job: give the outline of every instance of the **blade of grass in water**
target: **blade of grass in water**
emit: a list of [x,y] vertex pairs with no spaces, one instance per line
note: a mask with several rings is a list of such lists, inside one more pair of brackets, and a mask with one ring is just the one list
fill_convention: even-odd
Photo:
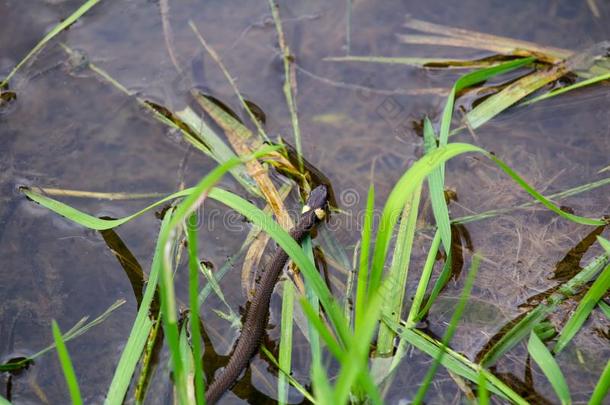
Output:
[[[322,354],[319,335],[315,327],[309,322],[307,322],[307,331],[309,338],[309,345],[311,353],[312,363],[321,362]],[[319,300],[312,288],[307,280],[305,280],[305,293],[307,301],[311,304],[312,309],[316,312],[319,312],[320,308]],[[302,243],[303,250],[305,251],[309,260],[313,263],[315,262],[311,237],[307,235]]]
[[[540,202],[537,199],[514,207],[490,210],[477,214],[454,218],[452,221],[453,224],[464,224],[493,217],[512,212],[519,209],[523,209],[534,206]],[[575,195],[596,189],[597,188],[610,184],[610,178],[605,178],[600,180],[585,184],[560,192],[552,194],[547,197],[550,200],[555,200]]]
[[520,100],[551,82],[556,80],[565,75],[567,71],[563,65],[559,65],[548,70],[537,71],[521,78],[500,91],[500,92],[491,96],[478,105],[466,115],[466,120],[469,126],[473,129],[478,128],[509,107],[515,104]]
[[[451,251],[451,228],[447,204],[444,194],[444,175],[441,169],[445,165],[440,165],[439,169],[432,172],[428,177],[429,190],[431,203],[437,228],[440,232],[441,240],[447,256],[449,256]],[[424,142],[426,153],[430,153],[437,148],[434,132],[432,125],[427,116],[424,120]],[[445,140],[445,144],[448,142]]]
[[424,296],[427,290],[429,281],[431,276],[440,244],[440,233],[437,229],[429,250],[416,291],[407,319],[407,325],[413,324],[417,322]]
[[606,304],[603,300],[600,300],[598,304],[599,307],[607,318],[610,320],[610,305]]
[[543,372],[552,386],[555,392],[563,405],[570,404],[572,403],[569,390],[563,374],[553,356],[551,353],[537,335],[532,330],[528,343],[528,352]]
[[547,99],[557,96],[561,94],[581,88],[587,86],[606,80],[610,80],[610,73],[606,73],[584,80],[578,82],[574,84],[564,87],[558,89],[547,93],[526,101],[520,104],[520,106],[524,106],[528,105]]
[[275,367],[277,367],[280,373],[283,374],[293,387],[310,402],[315,403],[314,397],[308,392],[306,388],[301,385],[290,373],[289,371],[283,370],[280,366],[278,361],[268,349],[263,345],[261,345],[261,350],[264,355],[272,362]]
[[373,224],[374,204],[374,198],[375,194],[374,187],[371,183],[368,193],[366,208],[363,226],[361,236],[359,269],[357,282],[355,312],[355,331],[359,330],[361,325],[367,303],[367,289],[369,273],[369,262],[370,244]]
[[580,289],[585,285],[603,269],[608,263],[608,254],[603,254],[591,260],[577,275],[565,283],[555,292],[526,315],[503,335],[484,355],[480,361],[481,365],[487,367],[492,365],[503,355],[527,336],[534,327],[551,313],[563,302],[568,298],[579,293]]
[[449,95],[443,112],[439,137],[439,146],[444,146],[447,142],[453,111],[456,93],[461,90],[479,83],[486,80],[491,77],[511,71],[524,66],[534,61],[534,58],[525,58],[516,60],[503,63],[503,64],[469,73],[459,78],[455,83]]
[[56,321],[53,320],[52,325],[52,330],[58,356],[69,391],[71,400],[74,405],[82,405],[83,403],[78,383],[70,357],[62,337],[62,335]]
[[434,361],[433,365],[429,369],[424,379],[413,400],[413,404],[419,404],[423,403],[426,393],[438,368],[445,353],[445,349],[449,344],[454,334],[461,316],[471,292],[479,267],[480,259],[478,255],[474,255],[472,261],[471,267],[457,305],[451,319],[448,327],[443,337],[441,349]]
[[602,404],[607,395],[610,388],[610,361],[608,361],[593,392],[591,396],[589,401],[589,405],[598,405]]
[[[386,277],[388,288],[384,292],[384,298],[382,306],[382,313],[387,314],[397,322],[399,321],[403,310],[404,297],[406,293],[408,272],[416,226],[421,192],[421,188],[418,188],[412,195],[411,199],[405,206],[401,218],[393,256],[391,262],[390,268]],[[395,332],[382,323],[379,327],[377,342],[377,351],[379,355],[384,356],[392,353],[395,348],[394,346]]]
[[[149,317],[150,309],[157,287],[160,266],[161,252],[162,247],[159,239],[156,246],[150,273],[142,301],[131,331],[118,363],[105,400],[105,405],[117,405],[122,404],[132,377],[153,325],[153,321]],[[168,209],[161,224],[161,233],[169,224],[169,220],[172,212]]]
[[[554,353],[560,353],[581,328],[584,323],[589,316],[591,312],[610,287],[610,264],[603,271],[584,296],[573,314],[560,332],[553,350]],[[609,255],[610,253],[610,242],[598,236],[598,240]]]
[[[476,383],[479,378],[479,373],[483,373],[489,384],[489,390],[506,399],[518,404],[526,405],[529,404],[508,386],[492,374],[462,355],[448,348],[444,348],[445,354],[441,359],[441,364],[450,371],[458,375]],[[384,322],[394,329],[404,340],[418,349],[434,358],[440,355],[442,343],[424,333],[422,331],[394,323],[388,318],[384,318]]]
[[202,365],[202,353],[198,294],[199,292],[199,260],[197,250],[197,246],[198,242],[197,233],[198,218],[196,213],[192,213],[188,218],[186,226],[188,255],[189,257],[189,285],[190,327],[192,347],[192,353],[194,361],[194,381],[196,402],[198,405],[205,403],[204,375]]
[[487,389],[487,379],[486,379],[484,374],[483,373],[479,373],[479,379],[477,384],[478,396],[479,405],[488,405],[489,403],[489,393]]
[[[282,299],[281,332],[279,354],[279,364],[281,369],[290,373],[292,360],[291,358],[292,352],[294,297],[294,288],[291,281],[286,281],[283,285],[284,289]],[[288,395],[288,382],[285,374],[280,373],[278,381],[278,402],[283,405],[287,403]]]
[[4,88],[12,77],[28,60],[38,52],[52,39],[58,34],[75,22],[101,0],[88,0],[72,14],[63,20],[44,36],[42,40],[15,66],[4,80],[0,84],[0,88]]
[[332,404],[332,398],[333,396],[332,391],[327,374],[321,363],[313,363],[311,369],[312,377],[311,375],[312,380],[315,398],[315,403],[322,405],[328,405]]
[[[122,306],[126,301],[123,299],[119,299],[108,308],[100,315],[88,323],[84,323],[88,320],[88,316],[81,319],[68,331],[64,334],[62,338],[64,342],[67,342],[82,335],[92,328],[104,322],[111,314],[115,310]],[[15,370],[23,368],[37,358],[55,348],[55,344],[51,344],[43,349],[28,357],[17,362],[13,362],[0,364],[0,372]]]

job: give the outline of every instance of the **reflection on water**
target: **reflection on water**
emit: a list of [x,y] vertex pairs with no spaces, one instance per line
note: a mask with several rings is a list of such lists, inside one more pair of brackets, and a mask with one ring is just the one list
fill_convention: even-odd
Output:
[[[188,25],[190,18],[220,55],[245,97],[258,107],[268,133],[293,143],[291,119],[282,93],[283,67],[266,1],[234,2],[170,2],[168,11],[156,2],[102,2],[55,40],[15,76],[0,103],[0,361],[32,354],[52,341],[50,323],[55,318],[64,330],[86,315],[96,316],[121,297],[129,300],[103,324],[68,344],[86,403],[101,403],[136,313],[141,288],[139,270],[149,268],[159,223],[152,213],[104,235],[82,229],[25,200],[16,190],[20,184],[98,191],[168,192],[194,183],[216,163],[188,146],[181,135],[160,124],[132,98],[118,91],[88,69],[88,62],[97,64],[135,95],[175,111],[193,104],[189,91],[196,87],[215,96],[248,122],[217,64],[204,52]],[[427,48],[399,43],[395,35],[405,31],[402,25],[407,14],[422,19],[579,51],[609,37],[607,6],[597,1],[601,18],[594,17],[586,2],[562,1],[546,2],[465,0],[453,6],[439,0],[418,1],[354,2],[347,31],[345,0],[280,3],[287,38],[297,66],[297,99],[305,158],[330,179],[336,191],[351,190],[358,197],[347,209],[353,216],[338,216],[340,228],[332,230],[349,265],[359,234],[346,224],[362,210],[372,172],[380,205],[402,172],[423,153],[422,139],[416,135],[416,124],[426,114],[437,121],[445,101],[437,88],[448,88],[457,74],[398,66],[328,62],[322,58],[346,54],[389,56],[472,56],[472,50]],[[565,222],[541,209],[531,209],[467,225],[456,232],[454,243],[462,246],[463,257],[454,257],[467,266],[472,249],[484,254],[472,301],[452,343],[455,350],[475,355],[505,323],[521,314],[518,307],[530,297],[554,287],[562,277],[599,252],[586,243],[591,229]],[[473,133],[459,135],[456,140],[476,143],[502,157],[538,189],[549,194],[605,177],[599,170],[607,166],[610,125],[607,87],[602,85],[525,108],[509,111]],[[514,206],[528,200],[510,180],[486,161],[470,156],[448,163],[447,185],[460,196],[449,206],[454,217],[496,208]],[[28,2],[0,0],[1,74],[6,74],[49,29],[81,4],[80,0],[48,1],[34,7]],[[18,374],[2,374],[0,393],[18,403],[64,403],[68,396],[55,355],[49,353]],[[559,359],[577,401],[588,397],[610,352],[606,340],[595,330],[607,330],[607,321],[594,314],[591,324],[575,337],[583,363],[569,349]],[[223,304],[212,296],[202,310],[206,334],[206,372],[225,363],[237,332],[213,312]],[[516,348],[498,363],[496,372],[517,381],[540,400],[554,400],[554,394],[537,368],[524,373],[524,348]],[[275,393],[274,374],[259,356],[231,395],[259,404]],[[416,352],[401,367],[386,398],[391,404],[412,397],[430,360]],[[243,239],[217,229],[202,236],[202,255],[219,269],[240,248]],[[93,215],[119,217],[140,210],[148,201],[64,200]],[[427,319],[432,333],[442,334],[464,279],[456,273]],[[167,377],[167,353],[160,349],[151,378],[150,403],[171,403],[172,394]],[[610,209],[604,189],[562,200],[578,214],[596,214]],[[237,314],[245,299],[239,287],[242,256],[223,280],[228,302]],[[439,372],[429,403],[449,403],[461,394],[445,371]],[[295,335],[294,377],[309,382],[307,346],[300,332]],[[417,275],[430,239],[424,231],[417,236],[411,275]],[[335,255],[326,255],[332,282],[346,281]],[[270,327],[267,345],[271,350],[278,341],[278,327]],[[278,325],[279,302],[274,300],[270,324]],[[222,185],[240,192],[240,186],[228,176]],[[80,51],[70,58],[59,43]],[[298,404],[303,397],[291,391],[291,401]],[[184,292],[185,280],[179,277],[178,288]],[[422,218],[429,218],[429,206],[424,207]]]

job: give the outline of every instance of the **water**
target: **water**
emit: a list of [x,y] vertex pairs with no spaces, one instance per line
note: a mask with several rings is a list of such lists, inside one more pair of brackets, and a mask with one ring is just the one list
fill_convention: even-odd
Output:
[[[168,16],[179,73],[167,52],[159,2],[141,1],[101,2],[71,28],[60,35],[10,82],[18,98],[0,110],[0,297],[0,360],[32,354],[52,342],[50,323],[54,318],[65,331],[86,315],[97,316],[118,299],[128,300],[107,321],[68,344],[86,403],[101,403],[138,308],[130,282],[100,234],[81,228],[29,202],[16,190],[21,184],[105,192],[167,193],[194,183],[215,165],[137,104],[80,64],[70,62],[59,41],[83,53],[81,62],[89,60],[108,72],[113,78],[142,97],[177,111],[192,104],[188,90],[201,87],[239,112],[238,103],[217,65],[205,53],[187,24],[190,18],[220,55],[244,95],[266,113],[268,133],[293,141],[289,114],[282,91],[283,67],[267,2],[169,2]],[[601,17],[594,17],[586,2],[562,1],[543,2],[466,0],[451,6],[442,1],[354,2],[349,42],[346,38],[346,1],[333,1],[287,2],[280,4],[286,37],[297,63],[298,105],[305,157],[329,177],[345,210],[354,215],[339,217],[332,231],[350,261],[359,235],[355,219],[363,208],[372,168],[379,206],[406,168],[422,154],[423,146],[412,125],[427,114],[437,121],[444,105],[443,92],[457,77],[455,72],[425,71],[409,67],[323,61],[323,57],[345,55],[348,49],[353,55],[459,57],[485,56],[478,51],[401,44],[395,34],[404,32],[405,16],[579,51],[610,37],[607,26],[608,6],[598,1]],[[605,177],[610,131],[607,85],[600,85],[529,107],[508,111],[471,134],[458,135],[454,140],[472,142],[496,153],[546,195]],[[557,284],[551,277],[557,264],[592,229],[570,224],[539,208],[465,225],[475,250],[485,255],[472,298],[452,345],[472,359],[492,335],[520,313],[519,304]],[[457,192],[459,201],[450,205],[452,217],[528,202],[528,197],[488,161],[468,155],[448,163],[447,186]],[[79,1],[1,1],[0,72],[7,73],[53,25],[81,5]],[[576,402],[587,399],[608,357],[607,320],[597,311],[559,359]],[[16,403],[66,403],[67,392],[55,353],[49,352],[19,375],[2,374],[0,393]],[[146,272],[149,268],[159,223],[152,212],[116,230]],[[202,309],[207,332],[218,357],[208,349],[205,364],[223,365],[237,332],[216,316],[212,308],[224,308],[218,299],[212,297]],[[219,224],[201,237],[202,256],[218,268],[241,247],[245,231],[223,229]],[[413,395],[430,360],[414,351],[401,366],[386,400],[398,404]],[[267,365],[257,356],[254,372],[235,391],[256,403],[276,394]],[[95,215],[124,216],[154,200],[116,201],[64,198],[66,202]],[[430,332],[442,334],[463,284],[463,276],[449,286],[429,316]],[[604,188],[562,201],[578,214],[594,216],[608,212],[610,204]],[[152,403],[171,403],[171,389],[167,380],[167,354],[162,350],[148,400]],[[428,403],[459,403],[461,394],[447,372],[438,372]],[[495,372],[524,380],[526,350],[519,346],[499,362]],[[222,283],[234,312],[246,302],[240,286],[241,258]],[[302,336],[296,333],[294,376],[307,383],[308,357]],[[429,232],[417,234],[412,274],[418,274],[429,242]],[[538,369],[534,369],[534,388],[540,397],[554,403],[554,393]],[[221,186],[244,194],[240,186],[227,175]],[[272,304],[272,325],[279,322],[279,297]],[[553,321],[559,325],[574,303],[565,305]],[[227,213],[227,209],[206,202],[206,209]],[[600,252],[595,246],[584,254],[584,261]],[[277,343],[279,330],[271,328],[270,339]],[[427,206],[421,216],[428,222],[432,213]],[[335,267],[336,280],[344,281],[344,275]],[[299,394],[291,393],[292,402],[301,402]],[[238,398],[229,393],[227,403]]]

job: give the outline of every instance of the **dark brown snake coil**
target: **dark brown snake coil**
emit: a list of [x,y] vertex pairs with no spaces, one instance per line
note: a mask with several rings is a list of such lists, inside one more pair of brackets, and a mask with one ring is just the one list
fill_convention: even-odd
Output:
[[[215,404],[220,398],[237,380],[242,371],[247,367],[251,359],[257,352],[268,322],[268,315],[270,300],[277,280],[288,259],[288,255],[282,248],[278,247],[269,265],[262,274],[259,284],[247,310],[241,334],[227,365],[222,372],[211,384],[206,393],[206,404]],[[298,223],[290,232],[291,237],[299,243],[324,217],[328,196],[328,191],[325,185],[320,185],[311,192]]]

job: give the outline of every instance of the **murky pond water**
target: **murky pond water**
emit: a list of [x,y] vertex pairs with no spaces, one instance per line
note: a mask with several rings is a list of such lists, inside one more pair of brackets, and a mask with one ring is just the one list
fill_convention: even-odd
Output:
[[[168,193],[194,183],[217,164],[193,148],[178,134],[157,121],[131,97],[126,96],[87,68],[70,61],[60,42],[76,50],[138,96],[176,110],[193,104],[189,90],[200,87],[239,112],[239,103],[217,64],[204,52],[188,23],[190,18],[220,55],[243,94],[265,112],[267,133],[293,141],[290,115],[282,92],[283,66],[267,1],[103,1],[57,38],[15,76],[10,83],[18,98],[0,109],[0,361],[30,355],[52,342],[51,322],[54,318],[65,331],[86,315],[96,317],[121,298],[127,301],[101,324],[68,344],[86,403],[102,403],[138,308],[129,279],[101,234],[84,229],[26,200],[17,187],[28,185],[103,192]],[[394,65],[330,62],[323,58],[340,55],[481,57],[487,54],[470,50],[406,45],[397,39],[407,15],[425,20],[577,51],[610,37],[610,5],[597,1],[550,0],[541,2],[465,0],[451,5],[444,1],[353,1],[348,31],[345,1],[280,2],[287,42],[296,59],[297,99],[304,156],[330,178],[345,213],[333,228],[320,231],[334,236],[350,263],[359,234],[358,224],[372,172],[380,207],[402,173],[423,153],[423,143],[413,124],[427,114],[438,122],[446,94],[458,74]],[[519,315],[526,300],[555,286],[554,269],[593,229],[569,223],[538,207],[463,225],[474,249],[484,256],[472,297],[451,346],[472,359],[502,326]],[[550,194],[607,177],[610,125],[608,86],[603,84],[524,108],[510,110],[471,134],[465,132],[454,138],[492,150],[540,191]],[[446,184],[458,193],[458,201],[450,205],[452,218],[530,201],[512,180],[485,159],[466,155],[448,163]],[[0,76],[4,76],[50,28],[77,8],[81,1],[46,0],[34,1],[0,0]],[[595,310],[584,329],[558,358],[577,403],[587,400],[610,354],[608,319]],[[55,353],[50,351],[21,373],[1,375],[0,394],[17,403],[66,403],[68,394]],[[526,347],[518,346],[499,361],[494,371],[539,403],[556,401],[553,391],[538,368],[529,378]],[[201,310],[210,343],[206,355],[210,367],[221,367],[238,333],[214,313],[223,303],[212,295]],[[150,264],[160,221],[151,212],[115,230],[146,272]],[[226,228],[218,221],[201,234],[201,254],[217,268],[240,249],[248,227]],[[415,350],[404,360],[386,397],[387,403],[403,403],[413,396],[431,360]],[[251,372],[235,391],[255,404],[276,398],[274,371],[257,355]],[[96,216],[121,217],[136,211],[155,199],[116,201],[62,198],[67,203]],[[430,332],[442,335],[463,285],[463,276],[450,283],[428,317]],[[607,186],[560,201],[580,215],[597,216],[610,212]],[[151,403],[171,403],[173,396],[167,375],[167,354],[162,350],[147,401]],[[448,373],[440,370],[428,397],[428,403],[460,403],[462,394]],[[221,283],[236,314],[246,301],[240,284],[242,255]],[[295,337],[294,377],[309,382],[307,345],[299,331]],[[425,230],[417,234],[410,287],[414,289],[431,235]],[[239,184],[226,175],[221,186],[243,194]],[[279,323],[279,297],[273,298],[271,324]],[[597,245],[581,253],[583,263],[600,252]],[[345,274],[335,268],[335,291],[345,280]],[[206,202],[206,207],[228,216],[228,209]],[[422,229],[432,218],[429,207],[422,214]],[[270,342],[278,342],[278,328],[269,329]],[[296,391],[289,397],[294,404],[304,400]],[[230,404],[239,398],[230,393],[223,399]],[[186,277],[179,278],[178,287],[184,291]],[[574,302],[558,313],[568,314]],[[296,193],[289,201],[296,207]]]

